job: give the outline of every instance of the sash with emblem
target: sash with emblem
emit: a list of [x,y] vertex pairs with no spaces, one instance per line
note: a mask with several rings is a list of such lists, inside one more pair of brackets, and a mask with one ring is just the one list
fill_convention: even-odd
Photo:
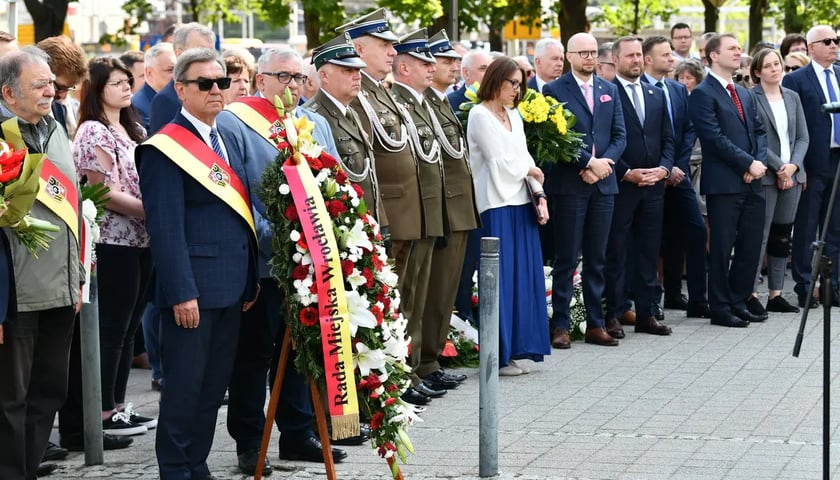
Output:
[[244,219],[256,239],[256,232],[248,192],[239,178],[229,165],[204,142],[186,128],[171,122],[143,144],[154,146],[163,153],[179,167],[205,188],[225,203]]
[[232,113],[250,128],[262,136],[268,141],[273,130],[272,128],[275,124],[279,124],[281,120],[276,109],[272,103],[265,98],[257,97],[243,97],[227,105],[225,109]]

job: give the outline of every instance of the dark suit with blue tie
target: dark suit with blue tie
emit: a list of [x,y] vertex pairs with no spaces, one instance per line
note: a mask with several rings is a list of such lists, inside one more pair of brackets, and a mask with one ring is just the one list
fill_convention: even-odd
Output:
[[174,79],[167,84],[167,85],[157,92],[152,100],[151,104],[148,134],[150,136],[157,132],[164,126],[174,119],[180,110],[182,105],[174,88]]
[[[817,68],[823,76],[822,69],[813,63],[784,76],[783,85],[798,93],[804,110],[810,142],[804,161],[804,166],[807,177],[807,188],[803,190],[800,200],[794,225],[792,248],[792,275],[795,282],[795,290],[800,297],[804,296],[812,276],[811,267],[812,254],[811,245],[816,238],[818,228],[822,228],[825,217],[827,205],[830,199],[833,181],[840,157],[840,148],[831,148],[832,132],[831,115],[823,112],[820,106],[831,101],[824,93],[817,75]],[[823,254],[832,259],[837,266],[840,250],[840,204],[836,204],[831,216]],[[835,292],[838,287],[838,267],[832,270],[832,286]],[[830,70],[836,79],[840,79],[840,67],[833,65]],[[835,122],[840,121],[835,114]],[[840,142],[840,138],[835,138],[835,142]],[[834,95],[840,95],[836,90]]]
[[[753,161],[758,160],[766,165],[766,139],[764,127],[758,116],[757,106],[749,91],[738,85],[734,85],[744,113],[742,118],[730,94],[712,73],[689,96],[689,115],[701,143],[703,154],[703,173],[700,192],[706,195],[710,230],[710,244],[708,280],[709,288],[709,302],[713,320],[730,318],[733,311],[742,311],[753,290],[756,269],[759,261],[765,213],[764,193],[760,179],[747,183],[743,179]],[[734,256],[730,266],[730,254],[734,246]]]
[[131,97],[131,103],[140,116],[142,120],[144,128],[148,131],[150,131],[150,121],[152,102],[156,94],[155,90],[146,82],[143,87]]
[[[248,224],[229,206],[201,185],[159,150],[149,144],[137,147],[137,155],[140,159],[140,184],[146,216],[146,226],[151,238],[151,249],[157,272],[155,301],[161,312],[161,359],[167,382],[161,396],[159,421],[156,440],[156,451],[162,479],[195,479],[209,477],[206,461],[214,436],[217,413],[229,381],[233,365],[243,302],[255,299],[258,276],[256,242]],[[197,298],[200,319],[197,328],[184,328],[176,325],[173,306]],[[172,120],[201,139],[199,133],[185,117],[179,114]],[[242,162],[234,148],[227,153],[233,165]]]
[[[670,114],[674,135],[674,165],[685,173],[684,179],[676,185],[666,187],[661,252],[663,259],[663,287],[666,298],[680,297],[682,288],[682,266],[685,261],[689,303],[694,305],[707,303],[706,292],[706,226],[698,205],[696,194],[691,184],[689,172],[689,163],[692,149],[697,137],[688,114],[688,92],[683,84],[664,77],[661,88],[666,89],[670,103]],[[641,75],[642,83],[656,82],[646,75]]]
[[544,86],[543,93],[567,104],[566,108],[576,115],[578,121],[572,129],[584,134],[584,143],[579,160],[570,164],[555,164],[546,178],[544,188],[549,197],[549,203],[554,224],[555,251],[552,293],[554,312],[551,322],[551,328],[569,329],[569,305],[573,290],[572,280],[579,254],[583,250],[583,291],[587,314],[587,328],[604,328],[604,317],[601,305],[604,286],[605,253],[613,211],[614,195],[618,193],[615,172],[594,184],[585,183],[578,174],[585,169],[592,157],[612,159],[617,162],[621,157],[627,142],[623,112],[615,85],[592,75],[594,111],[590,111],[580,86],[571,72]]
[[[637,90],[637,95],[644,97],[644,124],[634,110],[634,106],[623,85],[616,77],[615,82],[624,113],[624,122],[627,134],[627,144],[621,157],[616,160],[615,172],[619,182],[619,190],[614,209],[607,248],[607,260],[605,273],[607,308],[607,317],[621,317],[626,310],[625,282],[634,294],[637,317],[645,319],[653,316],[652,306],[659,303],[657,269],[661,236],[665,183],[663,179],[651,186],[640,186],[623,179],[631,169],[647,169],[660,167],[669,173],[673,165],[674,151],[673,133],[664,92],[649,85],[630,87]],[[637,256],[636,267],[633,271],[626,270],[628,237],[632,238]]]

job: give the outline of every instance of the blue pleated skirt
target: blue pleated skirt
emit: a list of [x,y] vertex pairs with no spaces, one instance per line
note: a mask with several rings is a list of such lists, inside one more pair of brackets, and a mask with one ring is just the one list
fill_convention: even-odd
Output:
[[510,359],[529,359],[538,362],[551,353],[545,293],[546,289],[538,225],[533,207],[529,204],[514,206],[505,206],[487,210],[481,213],[482,226],[480,234],[484,237],[498,237],[500,241],[499,308],[500,355],[500,366],[508,365]]

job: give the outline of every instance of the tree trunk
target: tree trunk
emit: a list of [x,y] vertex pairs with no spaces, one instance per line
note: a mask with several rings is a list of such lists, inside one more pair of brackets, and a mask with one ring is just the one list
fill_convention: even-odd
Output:
[[718,27],[719,16],[719,12],[718,7],[708,0],[703,0],[703,4],[705,9],[704,14],[704,32],[716,32]]
[[320,15],[316,12],[304,10],[304,27],[307,40],[307,51],[318,47],[321,43],[320,39],[321,29]]
[[490,26],[488,30],[488,37],[491,51],[496,51],[500,52],[503,51],[502,46],[502,28],[498,26]]
[[783,28],[787,34],[796,33],[802,33],[804,26],[802,17],[799,13],[798,10],[799,3],[795,0],[783,0],[781,7],[784,13],[783,20]]
[[634,16],[632,32],[634,35],[638,35],[640,28],[640,20],[639,16],[640,12],[640,0],[633,0],[634,8]]
[[[43,0],[43,2],[36,0],[24,0],[25,5],[30,14],[33,19],[35,31],[35,39],[36,43],[46,38],[62,35],[67,13],[68,0]],[[17,32],[11,32],[13,35]]]
[[[587,23],[586,12],[587,0],[562,0],[559,13],[559,22],[561,34],[561,39],[564,45],[568,45],[568,39],[575,34],[587,31]],[[565,68],[568,69],[568,62],[565,62]]]
[[748,44],[750,51],[753,46],[763,39],[763,25],[764,17],[769,6],[768,0],[751,0],[749,12],[749,40]]

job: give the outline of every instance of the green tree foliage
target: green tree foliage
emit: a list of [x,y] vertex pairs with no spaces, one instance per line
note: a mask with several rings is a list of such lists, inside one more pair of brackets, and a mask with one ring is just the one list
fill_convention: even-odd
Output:
[[599,16],[592,19],[594,21],[604,21],[612,27],[615,34],[619,36],[631,34],[638,34],[641,30],[653,27],[653,20],[657,17],[666,22],[678,11],[669,0],[621,0],[617,5],[603,7],[603,13]]
[[122,10],[126,12],[127,17],[122,28],[113,34],[109,33],[105,33],[100,37],[99,42],[102,45],[109,44],[120,47],[127,45],[127,36],[136,34],[138,28],[141,24],[153,10],[152,5],[146,0],[128,0],[122,5]]
[[840,4],[833,0],[776,0],[770,13],[779,23],[787,33],[805,33],[811,26],[820,24],[833,26],[840,25]]
[[220,20],[236,23],[241,22],[241,18],[232,12],[235,10],[242,11],[247,11],[258,10],[260,2],[256,0],[188,0],[186,10],[191,14],[194,21],[205,23],[213,24]]
[[418,21],[420,26],[429,26],[433,24],[437,18],[443,16],[444,10],[441,0],[378,0],[378,6],[386,8],[391,14],[400,18],[408,24]]
[[[341,0],[301,0],[304,18],[304,28],[307,39],[307,48],[312,49],[336,36],[335,28],[345,23],[345,12]],[[275,27],[287,25],[292,11],[291,6],[292,0],[263,0],[260,5],[260,17]]]

